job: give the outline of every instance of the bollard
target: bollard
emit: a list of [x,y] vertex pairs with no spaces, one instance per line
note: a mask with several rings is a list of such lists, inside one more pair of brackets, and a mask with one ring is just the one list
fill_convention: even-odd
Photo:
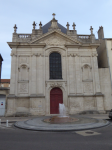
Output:
[[1,124],[1,118],[0,120],[0,126]]
[[6,122],[6,127],[8,127],[8,119]]

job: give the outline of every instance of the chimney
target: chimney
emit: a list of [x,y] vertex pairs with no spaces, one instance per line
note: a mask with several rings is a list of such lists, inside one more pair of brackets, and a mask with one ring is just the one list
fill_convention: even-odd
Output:
[[99,26],[98,35],[98,39],[103,39],[104,37],[104,33],[102,25],[100,28]]

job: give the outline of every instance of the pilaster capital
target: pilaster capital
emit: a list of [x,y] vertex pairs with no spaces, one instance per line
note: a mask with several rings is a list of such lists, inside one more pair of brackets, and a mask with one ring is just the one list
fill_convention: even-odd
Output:
[[81,56],[77,53],[76,53],[71,52],[66,55],[69,57],[71,56],[72,57],[77,57]]
[[92,53],[92,57],[97,57],[99,55],[96,53]]
[[43,57],[44,56],[42,52],[37,52],[39,53],[34,53],[30,56],[32,56],[41,57],[39,56]]
[[17,54],[13,52],[11,52],[10,56],[14,56],[17,57]]

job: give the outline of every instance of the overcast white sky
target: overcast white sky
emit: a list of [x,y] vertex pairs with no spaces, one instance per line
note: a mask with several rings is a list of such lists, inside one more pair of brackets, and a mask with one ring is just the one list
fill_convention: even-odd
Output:
[[42,21],[43,25],[50,21],[52,18],[52,13],[56,13],[56,18],[60,24],[66,27],[66,23],[69,22],[70,26],[70,29],[72,29],[72,25],[74,21],[76,24],[76,29],[78,34],[90,34],[90,26],[93,26],[94,30],[94,33],[97,39],[97,32],[101,24],[104,28],[104,32],[105,38],[112,38],[112,0],[0,0],[0,52],[4,60],[3,62],[2,69],[2,79],[8,79],[10,78],[11,68],[11,58],[10,56],[11,50],[7,44],[7,42],[11,42],[12,40],[13,27],[16,23],[18,28],[17,33],[31,33],[32,31],[32,25],[33,21],[36,21],[37,25],[37,29],[40,21]]

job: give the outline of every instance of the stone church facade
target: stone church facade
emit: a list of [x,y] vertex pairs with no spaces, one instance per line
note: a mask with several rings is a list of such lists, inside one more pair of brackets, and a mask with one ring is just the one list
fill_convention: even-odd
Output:
[[15,24],[14,31],[13,35],[12,42],[8,42],[8,44],[12,50],[11,53],[12,60],[11,61],[11,70],[10,93],[7,102],[7,116],[13,116],[18,114],[41,115],[50,115],[58,113],[58,107],[59,103],[64,103],[69,114],[74,114],[86,110],[96,110],[102,113],[106,112],[112,108],[111,88],[110,79],[109,68],[98,68],[97,57],[97,49],[100,45],[100,41],[95,39],[93,32],[93,27],[90,28],[91,34],[89,35],[78,35],[75,29],[75,25],[73,22],[73,30],[69,30],[69,23],[67,23],[67,29],[58,23],[54,16],[52,20],[42,27],[41,21],[39,25],[39,29],[34,28],[36,27],[35,21],[33,24],[33,29],[31,34],[16,34],[17,28]]

